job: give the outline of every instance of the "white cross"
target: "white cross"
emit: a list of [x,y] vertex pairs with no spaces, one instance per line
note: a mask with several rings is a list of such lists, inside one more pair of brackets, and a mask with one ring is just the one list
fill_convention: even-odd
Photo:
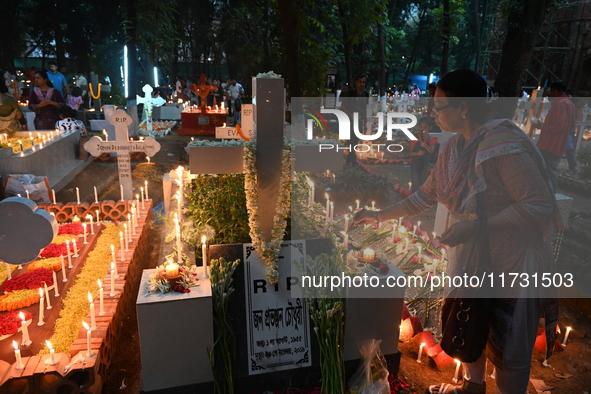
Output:
[[148,83],[141,89],[144,93],[144,98],[138,95],[136,96],[137,104],[144,104],[143,110],[144,120],[146,123],[147,129],[149,136],[153,136],[152,131],[153,131],[152,118],[152,111],[154,106],[158,107],[165,104],[165,100],[161,97],[153,98],[152,95],[153,89]]
[[109,121],[115,128],[116,141],[104,141],[96,135],[84,144],[84,148],[92,155],[96,157],[103,153],[117,152],[118,167],[120,184],[123,186],[125,199],[133,199],[132,180],[131,174],[130,157],[130,152],[144,152],[147,156],[151,157],[159,151],[161,146],[154,138],[148,137],[143,140],[137,141],[129,141],[128,126],[133,123],[133,119],[123,110],[118,110],[110,117]]

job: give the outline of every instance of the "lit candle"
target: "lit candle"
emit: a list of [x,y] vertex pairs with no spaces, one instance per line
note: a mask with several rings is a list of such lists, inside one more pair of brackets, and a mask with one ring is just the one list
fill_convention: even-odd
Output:
[[92,357],[93,355],[91,345],[91,330],[87,323],[86,322],[82,322],[82,323],[84,327],[87,331],[87,357]]
[[444,248],[441,249],[442,259],[442,263],[445,258],[446,250],[445,248]]
[[92,295],[91,294],[89,290],[88,294],[87,294],[90,306],[91,322],[91,330],[97,330],[95,313],[95,308]]
[[459,379],[459,372],[461,364],[460,360],[454,359],[456,366],[454,375],[453,379],[452,379],[454,383],[458,383]]
[[55,190],[53,189],[52,189],[52,193],[53,203],[54,203],[58,202],[56,200]]
[[28,346],[31,342],[29,335],[28,329],[28,325],[26,322],[24,313],[22,311],[18,314],[21,320],[21,322],[22,340],[21,345]]
[[432,239],[436,239],[436,232],[432,232]]
[[375,209],[375,201],[372,201],[372,209]]
[[399,217],[398,224],[399,228],[402,224],[402,217]]
[[140,187],[140,191],[141,199],[142,209],[145,209],[144,200],[144,187],[142,187],[144,186]]
[[52,309],[52,306],[50,300],[49,291],[46,283],[44,281],[44,291],[47,302],[47,306],[46,309]]
[[93,224],[94,220],[92,215],[90,214],[89,214],[85,217],[88,219],[90,219],[90,223],[91,235],[93,235],[95,234],[94,230],[94,226]]
[[123,185],[120,185],[120,200],[123,201],[124,201],[124,192]]
[[83,225],[83,244],[87,244],[88,243],[87,240],[87,227],[86,223],[81,224]]
[[16,369],[19,370],[23,369],[24,367],[23,363],[22,362],[20,350],[16,341],[14,339],[13,342],[13,346],[15,350],[16,364]]
[[79,189],[80,188],[76,187],[76,194],[77,200],[77,204],[80,204],[80,196]]
[[[144,183],[145,187],[145,197],[147,201],[149,199],[148,188],[148,182],[146,179]],[[148,160],[149,162],[149,158],[148,156]]]
[[408,185],[408,189],[411,190],[412,184],[412,182],[409,182]]
[[314,202],[314,198],[315,186],[313,182],[306,176],[307,181],[309,186],[310,186],[309,197],[309,202],[308,202],[310,207],[313,206]]
[[336,183],[336,175],[337,174],[333,173],[332,172],[333,184]]
[[326,203],[326,207],[325,209],[326,213],[325,220],[325,224],[327,224],[328,223],[330,207],[330,201],[329,197],[327,193],[325,193]]
[[182,263],[182,256],[181,251],[182,253],[181,246],[181,236],[180,227],[177,223],[175,227],[176,233],[177,258],[177,262],[180,266]]
[[65,270],[64,259],[63,255],[60,255],[60,260],[62,272],[62,278],[63,276],[62,282],[67,282],[66,274]]
[[572,327],[568,326],[566,330],[565,336],[563,341],[561,345],[564,347],[566,346],[569,335],[572,329]]
[[331,202],[330,205],[330,219],[332,223],[334,216],[334,202]]
[[[132,235],[136,235],[135,233],[134,218],[135,217],[130,214],[128,214],[128,222],[130,225],[132,231],[131,232]],[[132,213],[133,213],[135,209],[132,205]]]
[[104,296],[103,294],[104,292],[101,280],[99,279],[97,279],[97,283],[99,288],[99,315],[101,316],[105,315],[104,306]]
[[51,343],[47,340],[46,339],[46,344],[50,351],[49,362],[50,365],[54,365],[58,362],[55,359],[55,351],[53,348]]
[[105,141],[108,141],[108,134],[106,130],[104,128],[103,130],[103,134],[105,137]]
[[141,214],[139,198],[139,194],[136,194],[136,201],[135,206],[137,207],[136,214],[136,226],[138,225],[137,220],[137,219],[141,218]]
[[415,237],[417,226],[416,225],[414,226],[413,227],[412,237]]
[[348,244],[349,236],[347,232],[345,231],[343,232],[344,236],[343,248],[346,250],[348,250]]
[[345,219],[344,226],[345,232],[347,231],[348,227],[349,218],[348,214],[346,214],[344,215]]
[[97,210],[99,209],[95,210],[96,218],[97,226],[99,223],[99,210]]
[[114,267],[115,271],[115,277],[118,278],[119,278],[119,276],[116,263],[115,260],[115,251],[114,246],[112,243],[110,246],[111,251],[112,263]]
[[77,257],[79,256],[78,252],[77,243],[75,239],[72,239],[73,253],[72,257]]
[[166,276],[170,278],[173,278],[178,276],[179,270],[179,265],[175,263],[170,262],[165,268],[166,270]]
[[75,267],[72,264],[72,257],[70,254],[70,241],[66,239],[66,254],[68,257],[68,268],[71,269]]
[[330,175],[330,170],[327,170],[326,173],[326,174],[327,179]]
[[94,189],[95,203],[99,204],[98,203],[98,194],[96,186],[94,186]]
[[125,261],[124,242],[123,233],[124,232],[120,231],[120,259],[121,261]]
[[417,361],[419,363],[421,363],[421,359],[423,351],[423,347],[424,348],[426,344],[425,343],[421,343],[420,347],[419,348],[418,356]]
[[420,230],[421,221],[418,221],[417,224],[417,229]]
[[421,257],[422,252],[422,247],[420,244],[418,247],[418,254],[419,260],[422,256]]
[[39,288],[40,301],[39,314],[39,320],[37,324],[39,326],[41,326],[45,324],[44,319],[44,293],[42,288]]
[[353,210],[353,207],[351,206],[348,207],[350,212],[354,211]]
[[113,263],[111,263],[110,276],[110,295],[111,297],[115,296],[115,267],[114,269],[115,264]]
[[25,190],[26,194],[26,198],[29,199],[30,199],[30,194],[28,190]]
[[206,242],[207,238],[204,234],[202,237],[202,256],[203,270],[204,278],[208,278],[207,259],[207,246]]
[[55,271],[53,271],[52,274],[53,278],[54,294],[55,297],[59,297],[59,292],[57,279],[57,275]]
[[125,251],[129,251],[129,244],[130,240],[129,239],[129,235],[127,223],[124,223],[124,233],[126,242]]
[[181,204],[181,193],[180,191],[181,190],[177,191],[177,209],[179,218],[182,217]]
[[360,208],[360,200],[356,199],[358,200],[354,200],[356,201],[356,210],[359,210]]
[[367,262],[373,261],[375,258],[375,252],[373,249],[367,248],[363,251],[363,260]]
[[7,263],[5,263],[7,272],[7,278],[9,281],[12,277],[11,276],[11,268],[9,264]]

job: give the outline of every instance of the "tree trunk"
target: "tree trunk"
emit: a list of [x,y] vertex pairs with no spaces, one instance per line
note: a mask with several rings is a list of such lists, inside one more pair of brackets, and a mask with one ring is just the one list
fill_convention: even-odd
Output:
[[283,33],[283,39],[285,47],[288,69],[287,82],[289,86],[289,95],[292,97],[302,97],[302,89],[300,77],[299,56],[299,40],[301,29],[301,25],[299,22],[299,17],[300,10],[289,0],[278,0],[278,6]]
[[445,75],[449,70],[449,61],[450,45],[451,25],[450,4],[450,0],[443,0],[443,12],[442,35],[442,54],[440,70],[440,75]]
[[345,66],[347,78],[347,83],[349,86],[349,88],[354,88],[353,74],[352,70],[351,51],[351,44],[349,38],[344,6],[343,0],[337,1],[337,6],[341,25],[342,31]]
[[480,29],[479,6],[479,0],[474,0],[474,9],[475,31],[475,36],[476,56],[474,70],[479,73],[481,54],[481,33]]
[[128,60],[128,77],[127,81],[128,85],[127,111],[133,120],[132,135],[136,136],[138,128],[137,99],[136,101],[137,89],[137,28],[138,24],[137,13],[137,0],[128,0],[127,5],[127,17],[128,21],[127,38]]
[[530,60],[535,44],[536,39],[544,20],[545,14],[549,7],[551,0],[524,0],[522,9],[514,11],[508,18],[508,25],[507,34],[502,49],[499,71],[495,81],[495,88],[500,97],[517,97],[521,90],[521,81]]
[[383,25],[380,23],[377,24],[378,32],[378,47],[380,68],[379,77],[379,96],[381,97],[385,95],[386,89],[386,71],[385,48],[385,41]]

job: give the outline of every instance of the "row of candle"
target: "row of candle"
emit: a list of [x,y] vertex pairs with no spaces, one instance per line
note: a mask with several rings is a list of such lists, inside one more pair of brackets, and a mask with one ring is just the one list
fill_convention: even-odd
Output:
[[[142,209],[146,208],[145,207],[145,200],[149,200],[148,182],[146,179],[144,182],[144,186],[140,187],[140,193],[135,195],[136,199],[135,199],[137,204],[141,203]],[[94,203],[97,204],[99,203],[97,186],[93,186],[94,192]],[[81,204],[80,191],[78,187],[75,187],[76,193],[77,204]],[[123,185],[120,185],[120,201],[124,201],[124,194]],[[56,202],[55,193],[54,189],[52,189],[52,193],[53,201]],[[97,222],[98,220],[98,209],[97,212]],[[27,198],[29,198],[28,193],[27,194]]]

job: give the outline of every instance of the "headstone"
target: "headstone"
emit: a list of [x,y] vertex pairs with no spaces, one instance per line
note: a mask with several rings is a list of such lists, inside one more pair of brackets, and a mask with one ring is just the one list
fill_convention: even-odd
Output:
[[43,248],[49,245],[58,232],[58,225],[56,219],[50,213],[43,209],[39,209],[36,204],[32,200],[22,197],[10,197],[0,201],[0,260],[10,264],[20,265],[34,260]]
[[130,157],[130,152],[143,152],[150,157],[154,156],[160,149],[161,145],[152,137],[148,137],[143,140],[137,141],[129,141],[128,128],[133,122],[132,118],[123,110],[118,110],[109,120],[114,127],[116,137],[115,141],[104,141],[97,136],[93,137],[84,144],[84,148],[92,155],[96,157],[103,153],[109,153],[113,152],[117,153],[118,167],[120,184],[123,185],[125,199],[133,199],[132,180],[131,174]]
[[157,107],[161,106],[165,104],[165,100],[161,97],[153,98],[152,96],[153,88],[147,83],[142,89],[144,93],[144,97],[137,96],[137,104],[144,104],[143,111],[143,116],[146,123],[148,135],[152,136],[153,129],[152,118],[153,107],[156,106]]

